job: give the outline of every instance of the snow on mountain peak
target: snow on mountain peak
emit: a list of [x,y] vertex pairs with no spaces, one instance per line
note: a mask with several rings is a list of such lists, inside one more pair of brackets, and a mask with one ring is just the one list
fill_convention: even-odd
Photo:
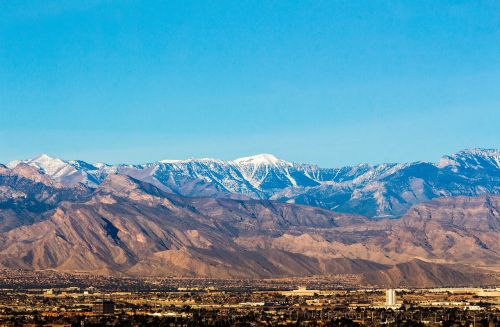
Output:
[[500,156],[500,149],[492,149],[478,148],[474,148],[472,149],[467,149],[459,152],[455,155],[473,155],[485,157],[496,157]]
[[254,156],[244,157],[240,158],[233,161],[234,163],[239,164],[264,165],[273,165],[282,164],[291,165],[291,164],[283,160],[282,160],[271,154],[259,154]]
[[52,167],[60,167],[65,166],[68,164],[66,162],[60,159],[51,157],[45,154],[42,154],[38,156],[28,161],[40,167],[45,169],[46,168],[50,169]]
[[181,163],[187,161],[183,159],[163,159],[165,160],[160,160],[157,162],[162,163],[170,164],[175,163]]
[[190,158],[188,159],[166,159],[158,161],[159,163],[168,164],[185,164],[194,162],[205,163],[205,164],[210,163],[217,163],[222,164],[223,162],[222,160],[211,158]]
[[38,169],[44,173],[56,178],[77,172],[76,169],[66,162],[60,159],[51,157],[45,154],[42,154],[32,159],[12,161],[6,165],[10,168],[14,168],[21,163],[24,163],[30,166],[34,167]]
[[46,154],[40,154],[40,155],[30,160],[35,161],[52,160],[56,158],[53,158]]
[[488,165],[496,168],[500,168],[500,149],[489,149],[475,148],[473,149],[468,149],[460,151],[454,154],[445,156],[437,163],[437,167],[442,168],[449,166],[454,167],[462,166],[466,168],[484,168],[483,165]]

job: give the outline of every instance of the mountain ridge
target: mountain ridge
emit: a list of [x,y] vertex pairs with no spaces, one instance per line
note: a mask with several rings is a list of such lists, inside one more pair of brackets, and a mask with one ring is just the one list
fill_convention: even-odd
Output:
[[323,208],[264,199],[233,199],[225,197],[187,197],[169,192],[148,182],[126,174],[110,173],[94,189],[79,183],[76,187],[65,186],[28,164],[19,164],[14,169],[0,168],[0,268],[9,269],[48,270],[122,276],[165,276],[224,278],[265,278],[339,274],[351,274],[368,285],[407,286],[467,285],[480,283],[491,285],[500,283],[500,251],[498,239],[500,232],[500,195],[442,197],[415,205],[400,219],[373,219],[350,213],[337,213]]
[[311,164],[292,163],[278,158],[270,154],[263,154],[227,161],[216,159],[161,160],[156,162],[139,165],[117,164],[119,165],[92,164],[77,160],[67,161],[42,155],[32,159],[10,162],[6,166],[12,168],[21,163],[33,166],[66,186],[73,186],[82,183],[90,187],[96,187],[110,174],[125,174],[152,184],[168,192],[185,196],[207,196],[240,198],[269,199],[285,202],[311,205],[341,212],[356,213],[372,217],[401,216],[413,205],[441,196],[495,194],[500,194],[500,150],[475,148],[442,157],[438,162],[432,163],[420,161],[408,163],[390,163],[373,165],[363,164],[338,168],[324,168]]
[[123,276],[169,276],[223,278],[262,278],[341,274],[357,275],[364,283],[371,285],[427,286],[482,283],[492,285],[500,281],[500,251],[498,237],[500,230],[500,196],[456,197],[440,198],[414,206],[400,219],[370,219],[359,215],[338,213],[316,207],[254,199],[231,199],[220,197],[185,197],[165,191],[149,183],[124,174],[110,174],[95,188],[80,186],[76,189],[46,182],[43,174],[33,167],[21,164],[18,169],[0,171],[0,187],[8,191],[0,200],[0,267],[10,269],[47,270]]

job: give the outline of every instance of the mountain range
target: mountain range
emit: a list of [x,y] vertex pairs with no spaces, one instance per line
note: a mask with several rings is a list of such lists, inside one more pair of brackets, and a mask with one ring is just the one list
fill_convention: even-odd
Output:
[[264,199],[282,202],[311,205],[340,212],[361,214],[370,217],[400,217],[413,205],[443,196],[474,196],[488,194],[500,194],[500,150],[492,149],[471,149],[442,157],[437,163],[417,162],[397,164],[389,163],[375,165],[363,164],[339,168],[321,168],[316,165],[287,162],[269,154],[264,154],[227,161],[212,159],[164,160],[148,164],[134,165],[123,164],[113,165],[99,163],[93,164],[79,160],[67,161],[43,155],[27,160],[8,162],[6,167],[13,168],[22,163],[32,166],[61,184],[70,187],[82,184],[92,188],[96,187],[110,174],[123,174],[152,184],[166,192],[189,197],[221,197],[247,199]]
[[435,164],[425,163],[366,165],[336,169],[323,169],[313,165],[289,163],[266,154],[227,162],[211,159],[164,161],[142,165],[119,165],[91,164],[81,161],[65,161],[44,156],[29,160],[17,161],[0,166],[0,269],[54,270],[77,273],[85,272],[123,276],[172,276],[226,278],[261,278],[341,274],[356,275],[360,284],[386,286],[500,285],[500,229],[499,150],[469,150],[445,157]]

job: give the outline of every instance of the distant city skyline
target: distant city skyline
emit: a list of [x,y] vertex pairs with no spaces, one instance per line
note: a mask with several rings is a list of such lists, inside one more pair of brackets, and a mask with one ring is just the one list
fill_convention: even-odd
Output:
[[0,162],[30,158],[42,153],[58,158],[113,163],[141,163],[161,160],[209,157],[227,160],[262,153],[270,153],[290,162],[316,163],[322,167],[337,167],[362,163],[407,162],[419,160],[435,162],[443,155],[470,148],[500,148],[500,24],[500,4],[495,2],[453,1],[432,2],[388,1],[358,4],[354,2],[235,2],[165,1],[123,2],[93,0],[89,1],[0,2]]

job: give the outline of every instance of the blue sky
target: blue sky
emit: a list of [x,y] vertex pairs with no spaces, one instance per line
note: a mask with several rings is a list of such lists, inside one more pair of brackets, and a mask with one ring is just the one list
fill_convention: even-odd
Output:
[[272,153],[289,161],[313,162],[325,167],[371,162],[436,161],[443,154],[471,147],[500,147],[500,5],[498,1],[137,1],[0,1],[0,162],[46,153],[68,159],[137,163],[169,158],[210,157],[229,159],[259,153]]

